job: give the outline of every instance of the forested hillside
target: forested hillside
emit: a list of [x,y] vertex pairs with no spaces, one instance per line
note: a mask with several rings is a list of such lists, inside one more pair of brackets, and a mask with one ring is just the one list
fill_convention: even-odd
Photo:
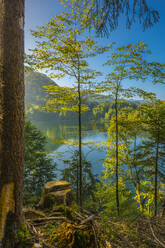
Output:
[[44,74],[42,73],[31,71],[27,71],[29,72],[25,72],[25,104],[28,106],[30,104],[38,105],[43,104],[43,100],[46,98],[46,94],[44,89],[43,86],[48,85],[57,85],[56,83]]
[[[46,75],[42,73],[31,71],[27,71],[29,72],[25,72],[25,107],[27,112],[27,116],[33,120],[45,120],[45,119],[49,120],[64,121],[77,123],[77,113],[73,111],[65,112],[59,111],[55,112],[49,111],[43,111],[42,107],[45,105],[45,101],[48,97],[46,90],[43,86],[54,85],[58,85]],[[109,112],[109,108],[114,108],[113,99],[112,97],[107,97],[104,95],[86,94],[83,99],[83,103],[88,106],[88,111],[82,114],[82,121],[98,121],[99,123],[104,122],[105,113]],[[135,109],[137,105],[143,102],[143,101],[138,100],[130,101],[123,101],[119,107],[130,106]]]

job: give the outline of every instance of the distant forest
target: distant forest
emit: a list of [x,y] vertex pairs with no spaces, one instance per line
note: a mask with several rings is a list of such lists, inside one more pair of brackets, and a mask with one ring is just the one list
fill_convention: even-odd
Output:
[[[67,122],[77,123],[78,121],[77,117],[77,113],[73,111],[59,112],[43,111],[42,107],[45,105],[45,101],[48,97],[45,90],[42,86],[49,85],[58,85],[53,81],[49,77],[42,73],[31,71],[27,71],[29,72],[25,72],[25,105],[27,117],[35,121],[42,120],[50,120],[58,122],[62,121]],[[109,110],[109,108],[114,108],[114,102],[112,97],[107,98],[106,96],[100,95],[99,97],[94,95],[87,95],[83,100],[85,104],[89,107],[88,111],[82,114],[82,123],[86,122],[95,121],[99,124],[105,123],[105,115]],[[134,100],[130,101],[127,101],[120,103],[120,108],[126,107],[130,107],[136,109],[137,105],[144,102],[143,100]],[[101,104],[102,108],[99,108],[98,112],[98,104]]]

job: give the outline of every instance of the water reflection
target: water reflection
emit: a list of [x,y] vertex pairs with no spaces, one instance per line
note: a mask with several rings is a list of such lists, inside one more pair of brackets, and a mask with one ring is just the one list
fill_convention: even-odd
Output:
[[[78,141],[78,125],[67,122],[61,123],[56,122],[48,121],[50,122],[44,121],[35,121],[34,123],[43,133],[48,139],[48,143],[46,148],[50,155],[57,164],[58,169],[61,170],[68,165],[62,161],[71,159],[74,151],[78,149],[75,145],[71,145],[72,141]],[[92,169],[95,174],[101,174],[102,168],[103,159],[105,158],[106,154],[106,149],[100,149],[99,143],[107,141],[107,134],[104,130],[103,126],[92,123],[86,123],[82,125],[82,141],[84,144],[82,150],[84,155],[86,159],[92,163]],[[65,141],[70,141],[68,145]]]

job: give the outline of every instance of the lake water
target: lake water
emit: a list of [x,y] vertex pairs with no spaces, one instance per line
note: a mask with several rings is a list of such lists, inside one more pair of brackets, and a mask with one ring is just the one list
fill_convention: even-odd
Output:
[[[78,129],[77,125],[74,125],[70,123],[64,123],[41,121],[35,121],[34,123],[42,132],[48,139],[47,150],[52,158],[54,162],[56,162],[58,170],[61,170],[68,165],[62,160],[70,160],[75,150],[78,149],[75,145],[72,145],[72,142],[78,142]],[[94,174],[98,174],[100,175],[103,169],[102,165],[104,160],[106,156],[106,149],[100,149],[99,143],[104,143],[107,139],[107,135],[103,128],[99,126],[93,125],[90,123],[82,125],[82,142],[83,143],[82,151],[87,161],[91,162],[92,166],[92,170]]]

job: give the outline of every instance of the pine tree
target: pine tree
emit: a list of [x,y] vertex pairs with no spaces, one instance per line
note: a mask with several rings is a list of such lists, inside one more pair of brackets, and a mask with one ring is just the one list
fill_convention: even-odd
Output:
[[25,123],[25,154],[24,158],[25,162],[24,177],[24,204],[35,204],[39,199],[41,197],[41,193],[43,189],[44,184],[49,181],[54,180],[55,177],[55,173],[56,165],[51,159],[45,152],[46,139],[41,132],[41,131],[36,128],[31,122],[26,120]]

